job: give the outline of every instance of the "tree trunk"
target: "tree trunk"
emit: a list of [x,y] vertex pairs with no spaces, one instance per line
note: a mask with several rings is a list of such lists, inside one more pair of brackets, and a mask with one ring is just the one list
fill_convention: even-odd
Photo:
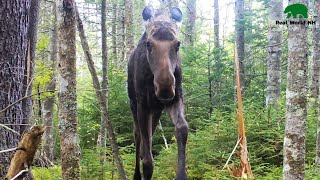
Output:
[[186,43],[188,46],[193,46],[195,41],[195,29],[196,11],[196,0],[187,0],[187,16],[186,29],[186,33],[185,37]]
[[282,17],[283,11],[283,0],[271,0],[269,3],[269,27],[268,38],[269,44],[267,50],[268,50],[267,65],[267,88],[266,101],[266,105],[270,114],[277,114],[279,110],[279,104],[281,89],[281,68],[282,46],[282,26],[276,25],[276,21],[282,21],[283,15]]
[[[317,25],[314,25],[313,30],[313,53],[312,57],[314,62],[317,58],[317,60],[319,64],[320,56],[320,1],[317,1],[316,5],[317,17],[315,17],[317,21]],[[316,153],[316,165],[318,172],[320,169],[320,105],[319,107],[320,99],[319,92],[317,92],[319,97],[318,102],[318,123],[317,134]],[[317,88],[319,88],[319,80],[316,85],[317,85]],[[319,75],[318,73],[318,78],[320,78]],[[319,91],[319,90],[320,89],[316,90]],[[316,102],[315,104],[317,104]],[[319,72],[319,69],[318,70]]]
[[238,57],[240,74],[240,80],[241,92],[243,96],[244,94],[245,77],[244,66],[245,45],[244,40],[244,0],[236,0],[235,3],[235,28],[236,48],[238,53]]
[[[306,110],[307,78],[308,55],[307,42],[307,26],[303,25],[294,25],[288,24],[288,65],[287,78],[286,101],[286,121],[285,126],[284,149],[283,174],[283,179],[286,180],[305,179],[305,140],[306,118],[307,113]],[[289,5],[297,3],[307,5],[307,0],[293,0],[289,1]],[[290,21],[302,21],[306,19],[292,19],[291,17]]]
[[112,33],[112,49],[113,57],[116,61],[117,57],[117,21],[118,23],[117,18],[118,16],[117,11],[117,2],[118,1],[114,0],[112,2],[112,31],[111,29]]
[[57,9],[57,24],[58,38],[59,46],[58,44],[59,58],[58,65],[59,75],[58,79],[59,89],[58,87],[59,124],[61,143],[61,155],[62,177],[64,179],[80,179],[80,151],[78,131],[77,108],[76,83],[76,41],[75,37],[76,33],[76,27],[75,4],[74,0],[58,0],[56,5]]
[[126,34],[127,38],[126,39],[127,49],[126,58],[127,56],[126,63],[127,63],[132,50],[133,50],[135,46],[134,46],[133,25],[133,1],[131,0],[125,0],[125,16]]
[[126,42],[126,29],[125,18],[126,20],[125,15],[125,11],[122,7],[119,12],[120,14],[119,18],[121,19],[121,27],[120,25],[121,29],[120,31],[121,33],[121,57],[120,66],[122,66],[126,64],[126,51],[127,47]]
[[96,92],[97,99],[100,107],[100,110],[104,119],[104,123],[106,123],[106,126],[109,140],[113,154],[114,159],[115,159],[119,174],[121,180],[123,180],[127,179],[124,168],[123,163],[121,159],[119,148],[116,142],[116,140],[112,125],[109,119],[109,115],[107,109],[106,98],[107,98],[104,93],[102,93],[100,84],[96,70],[94,64],[92,57],[87,40],[85,34],[83,27],[83,25],[78,12],[77,13],[77,25],[81,42],[81,43],[85,56],[92,79],[93,85]]
[[[37,35],[38,25],[40,6],[40,1],[36,0],[31,0],[30,9],[30,17],[28,35],[28,41],[29,39],[27,53],[28,53],[25,67],[26,67],[25,75],[24,80],[25,92],[25,96],[30,96],[32,93],[32,79],[34,70],[34,66],[36,51]],[[27,98],[22,101],[23,105],[23,112],[24,116],[23,121],[24,124],[28,124],[31,117],[33,113],[32,112],[33,102],[31,97]],[[28,129],[29,129],[30,126],[23,126],[21,130],[21,132],[23,132]]]
[[[47,127],[48,127],[44,133],[44,135],[43,150],[46,158],[52,162],[53,162],[54,148],[53,129],[54,105],[55,99],[55,95],[53,94],[44,99],[43,106],[43,125]],[[49,47],[49,62],[51,65],[51,71],[50,80],[48,84],[47,85],[47,91],[54,91],[56,88],[56,72],[57,50],[57,32],[56,13],[55,2],[51,10],[53,15],[51,35]]]
[[214,0],[214,46],[215,48],[219,48],[220,47],[219,42],[219,3],[218,3],[219,1],[218,0]]
[[[20,99],[25,95],[24,76],[26,69],[26,62],[28,42],[29,13],[31,0],[9,2],[6,0],[0,0],[0,55],[0,124],[17,124],[28,123],[27,120],[23,121],[24,116],[23,111],[22,101],[15,104],[3,112],[1,110]],[[17,134],[0,127],[0,150],[10,149],[16,147],[20,138],[21,137]],[[3,179],[6,175],[10,162],[10,156],[13,152],[8,152],[0,154],[0,179]],[[21,132],[22,127],[18,126],[8,126],[17,132]]]
[[[108,52],[107,45],[107,34],[106,21],[107,9],[106,0],[102,0],[101,5],[101,31],[102,39],[101,37],[102,43],[102,73],[101,90],[101,94],[102,92],[104,98],[102,100],[105,105],[105,109],[108,110],[108,67],[107,50]],[[104,161],[106,155],[105,151],[106,147],[106,128],[108,119],[105,118],[104,114],[101,113],[101,122],[100,131],[99,135],[100,139],[98,139],[98,146],[100,149],[100,164],[102,168],[102,171],[101,178],[102,180],[105,175]],[[76,22],[78,22],[80,18],[77,14],[78,21]],[[100,86],[99,84],[99,88],[100,90]]]
[[319,93],[319,81],[320,61],[320,49],[320,31],[319,27],[320,5],[319,1],[315,1],[316,5],[315,3],[316,8],[315,9],[315,13],[316,13],[313,20],[317,21],[317,25],[313,25],[312,34],[312,61],[310,69],[310,96],[312,104],[318,104],[316,103],[315,103],[318,97]]
[[174,7],[179,7],[179,2],[176,0],[160,0],[160,7],[164,14],[170,15],[170,9]]

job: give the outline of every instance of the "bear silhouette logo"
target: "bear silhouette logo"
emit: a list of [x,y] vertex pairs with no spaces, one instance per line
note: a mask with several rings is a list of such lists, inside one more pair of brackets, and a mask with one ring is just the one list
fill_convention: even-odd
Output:
[[287,14],[287,18],[308,18],[308,10],[306,6],[307,5],[301,4],[300,4],[296,3],[298,4],[293,4],[286,7],[284,13]]

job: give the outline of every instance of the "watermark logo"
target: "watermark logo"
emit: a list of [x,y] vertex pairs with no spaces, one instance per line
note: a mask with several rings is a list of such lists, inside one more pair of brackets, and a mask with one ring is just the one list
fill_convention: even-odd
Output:
[[289,5],[285,8],[284,13],[287,14],[287,18],[306,18],[307,20],[308,16],[308,11],[307,7],[303,4],[291,4],[293,5]]
[[[291,25],[316,25],[316,21],[308,21],[307,19],[308,17],[308,9],[306,5],[297,3],[296,4],[292,4],[287,6],[284,11],[284,12],[287,16],[287,19],[291,18],[289,19],[291,20],[280,21],[276,20],[276,25],[286,25],[290,24]],[[303,18],[306,19],[306,20],[303,20]]]

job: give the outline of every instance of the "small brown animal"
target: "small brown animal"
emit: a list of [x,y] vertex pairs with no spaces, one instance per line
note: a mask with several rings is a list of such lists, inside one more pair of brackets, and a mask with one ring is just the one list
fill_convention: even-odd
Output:
[[[7,178],[10,180],[20,172],[20,171],[25,169],[31,166],[33,160],[38,146],[40,144],[42,135],[44,132],[46,128],[42,128],[41,126],[33,126],[29,131],[24,134],[20,142],[19,142],[17,150],[13,158],[12,158],[10,166],[7,174]],[[18,180],[22,180],[24,176],[20,175],[17,179]]]

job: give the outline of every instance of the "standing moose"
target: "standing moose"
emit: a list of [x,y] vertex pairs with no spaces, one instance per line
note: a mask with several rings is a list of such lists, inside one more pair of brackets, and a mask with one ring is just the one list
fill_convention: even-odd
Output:
[[144,180],[150,180],[152,177],[154,165],[152,153],[152,137],[158,124],[161,114],[163,110],[167,111],[175,127],[178,147],[178,165],[176,179],[181,180],[187,179],[187,175],[185,166],[186,154],[186,145],[188,133],[188,125],[184,116],[184,108],[182,90],[181,59],[180,61],[179,50],[180,42],[178,41],[177,36],[179,29],[177,23],[181,23],[182,15],[180,8],[172,8],[170,17],[160,13],[155,14],[152,6],[144,7],[142,14],[143,18],[146,23],[146,29],[136,48],[131,54],[128,65],[128,93],[130,101],[130,105],[134,120],[134,130],[136,157],[136,163],[134,177],[135,180],[141,180],[140,165],[140,158],[142,159],[143,165],[143,174]]

